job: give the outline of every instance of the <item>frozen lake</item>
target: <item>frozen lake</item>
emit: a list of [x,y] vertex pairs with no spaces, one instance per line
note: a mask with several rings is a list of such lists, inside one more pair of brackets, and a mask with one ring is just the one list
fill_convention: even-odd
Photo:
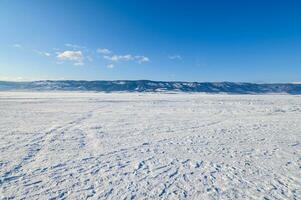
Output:
[[52,92],[0,92],[0,198],[33,199],[85,199],[89,197],[93,199],[267,199],[301,199],[301,96],[277,95],[217,95],[193,94],[125,93],[104,94],[100,93]]

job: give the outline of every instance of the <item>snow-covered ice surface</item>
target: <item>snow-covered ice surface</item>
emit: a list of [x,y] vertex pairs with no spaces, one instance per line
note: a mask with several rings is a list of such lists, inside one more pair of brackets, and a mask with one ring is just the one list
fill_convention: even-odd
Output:
[[0,92],[0,197],[4,199],[14,198],[19,199],[85,199],[89,197],[93,199],[301,199],[301,96],[277,95],[215,95],[193,94],[124,93],[106,94],[102,93],[40,92]]

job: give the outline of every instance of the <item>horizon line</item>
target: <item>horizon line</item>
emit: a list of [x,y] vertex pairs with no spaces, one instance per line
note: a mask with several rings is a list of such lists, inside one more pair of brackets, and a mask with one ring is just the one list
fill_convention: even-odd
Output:
[[102,81],[113,82],[121,81],[134,82],[140,81],[159,82],[164,82],[183,83],[236,83],[255,84],[292,84],[301,85],[301,81],[285,82],[255,82],[249,81],[251,82],[243,81],[186,81],[176,80],[168,81],[160,80],[140,79],[118,79],[112,80],[114,79],[109,80],[105,80],[97,79],[93,80],[77,79],[45,79],[25,80],[6,80],[0,79],[1,82],[13,82],[18,83],[27,82],[25,83],[34,82],[50,81],[55,82],[72,81],[76,81],[81,82],[79,81],[90,82]]

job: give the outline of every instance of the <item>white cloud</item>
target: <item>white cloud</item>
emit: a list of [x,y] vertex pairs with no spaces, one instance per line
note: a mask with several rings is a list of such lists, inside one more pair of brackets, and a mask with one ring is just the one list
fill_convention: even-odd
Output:
[[81,51],[65,51],[61,53],[58,53],[57,58],[59,58],[61,60],[79,61],[82,61],[83,59],[83,55]]
[[64,60],[70,61],[74,61],[74,65],[80,66],[78,65],[84,65],[84,61],[83,63],[84,57],[81,51],[65,51],[60,53],[58,53],[57,57],[59,60],[66,61]]
[[118,55],[106,56],[108,55],[103,56],[104,59],[109,60],[114,62],[127,61],[134,61],[139,63],[140,64],[147,62],[151,61],[150,60],[148,57],[142,56],[134,56],[130,54],[125,54],[127,55]]
[[51,54],[47,52],[43,52],[44,55],[48,57],[52,55]]
[[142,56],[135,56],[136,59],[139,64],[146,63],[144,62],[149,62],[150,61],[148,57]]
[[114,64],[109,64],[108,63],[107,68],[114,68]]
[[76,66],[83,66],[85,64],[82,62],[77,62],[73,64]]
[[120,55],[116,54],[112,54],[112,51],[108,49],[104,48],[101,48],[97,49],[97,52],[103,55],[103,58],[106,60],[114,62],[129,62],[131,61],[136,62],[140,64],[145,63],[150,61],[150,59],[149,58],[145,56],[141,56],[128,54]]
[[36,50],[33,51],[36,52],[38,54],[44,56],[49,57],[52,55],[50,53]]
[[21,48],[24,47],[20,44],[13,44],[13,47],[17,48]]
[[167,57],[171,60],[182,60],[182,57],[179,55],[170,55]]
[[97,52],[101,54],[107,55],[113,53],[108,49],[104,48],[101,48],[97,49]]
[[126,55],[116,55],[108,56],[104,56],[104,60],[105,59],[112,61],[118,62],[119,61],[127,61],[134,60],[134,57],[132,55],[128,54]]
[[66,43],[65,46],[70,48],[77,49],[88,49],[86,47],[74,44]]

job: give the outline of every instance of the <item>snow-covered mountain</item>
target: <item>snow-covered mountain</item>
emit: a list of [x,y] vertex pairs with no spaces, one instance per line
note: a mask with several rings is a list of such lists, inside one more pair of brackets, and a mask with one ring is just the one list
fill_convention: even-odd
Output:
[[195,92],[218,93],[247,94],[279,93],[296,94],[301,94],[301,84],[284,83],[266,84],[245,83],[223,82],[173,82],[159,81],[141,80],[131,81],[127,80],[109,81],[76,81],[72,80],[58,81],[53,81],[47,80],[45,81],[19,82],[14,82],[0,81],[0,90],[31,90],[46,91],[51,90],[74,91],[94,91],[113,92],[117,91],[136,92],[159,92],[163,91],[184,92]]

